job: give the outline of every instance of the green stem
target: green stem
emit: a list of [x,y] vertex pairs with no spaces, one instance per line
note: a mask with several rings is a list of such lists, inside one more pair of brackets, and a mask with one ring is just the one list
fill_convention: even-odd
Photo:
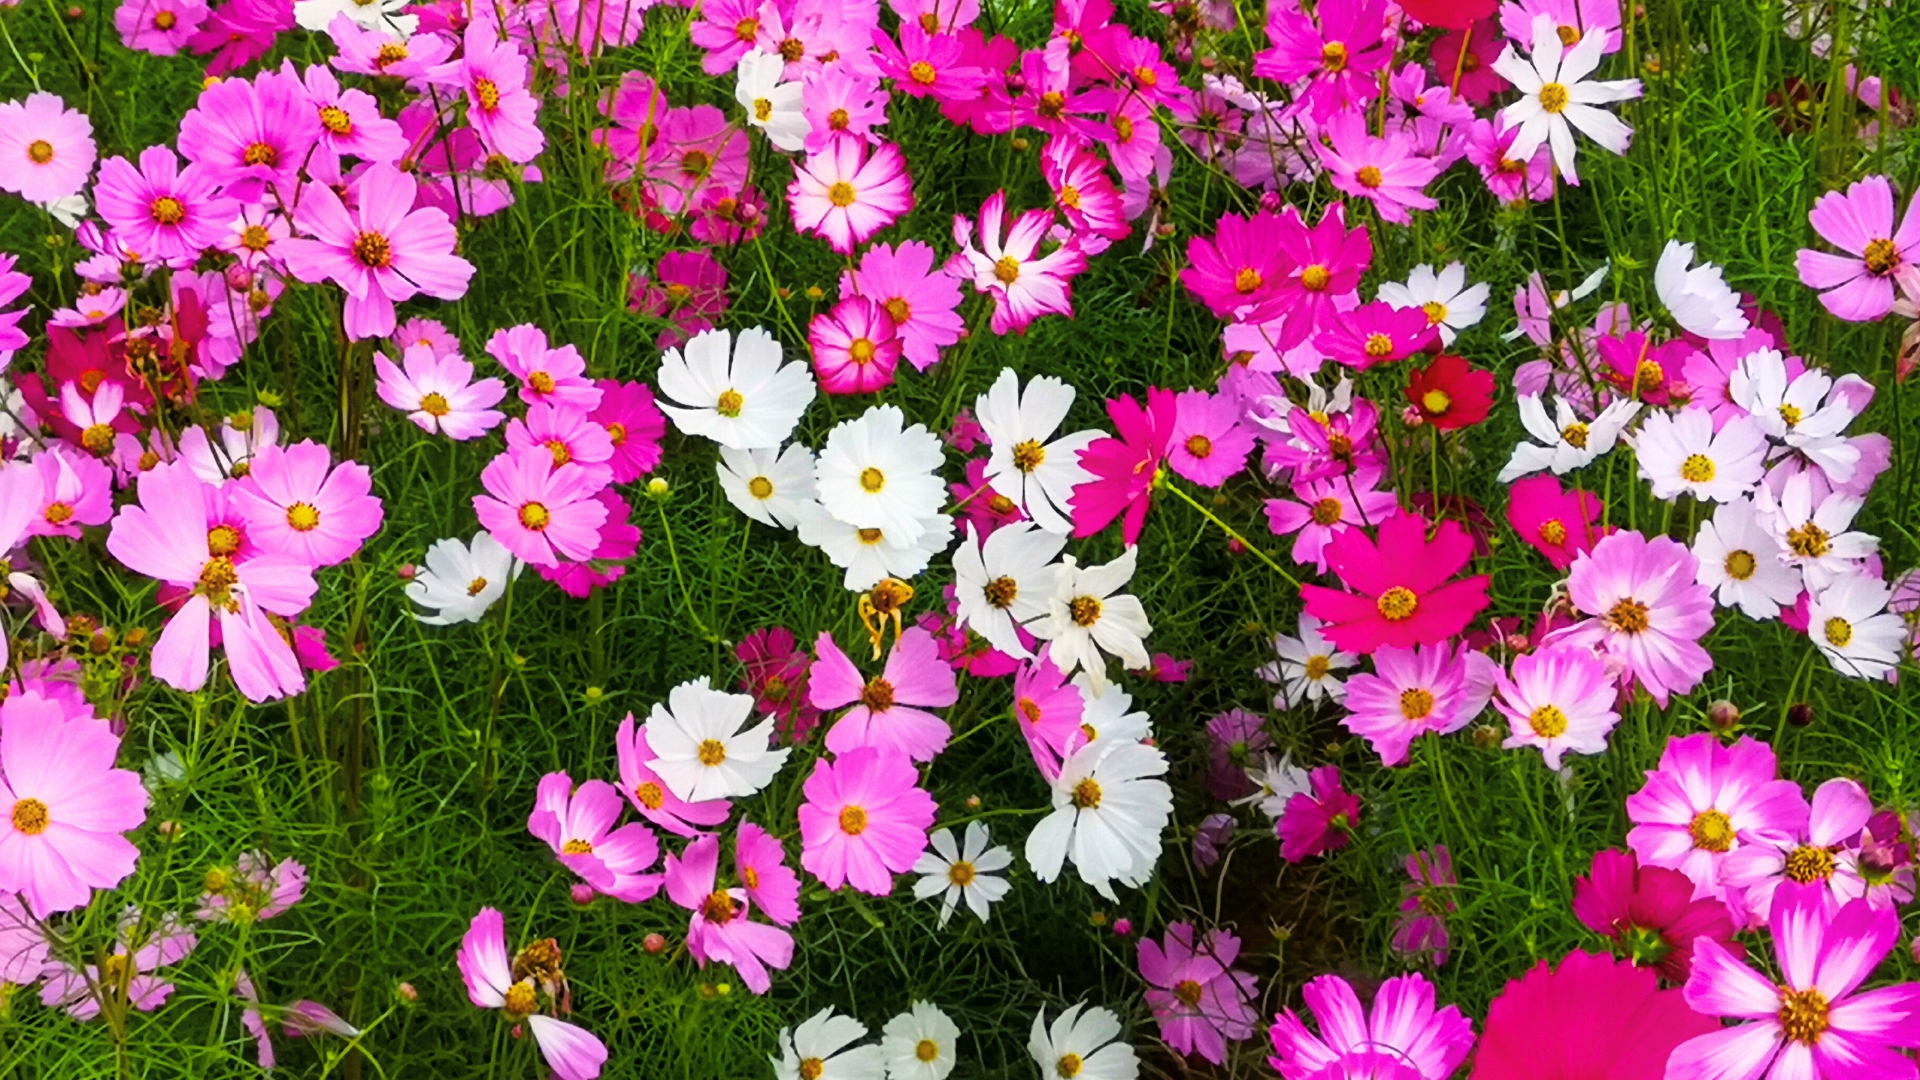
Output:
[[1297,589],[1301,584],[1296,578],[1261,549],[1247,541],[1242,535],[1217,516],[1209,509],[1179,487],[1169,482],[1161,482],[1159,486],[1175,494],[1199,512],[1291,584]]

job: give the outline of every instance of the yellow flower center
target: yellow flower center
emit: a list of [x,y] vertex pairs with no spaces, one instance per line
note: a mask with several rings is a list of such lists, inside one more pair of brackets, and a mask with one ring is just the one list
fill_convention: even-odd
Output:
[[550,511],[540,502],[528,502],[521,507],[518,514],[518,519],[525,528],[535,531],[541,531],[545,529],[551,520]]
[[1530,714],[1528,719],[1529,725],[1536,736],[1546,739],[1556,738],[1565,733],[1568,727],[1568,718],[1564,712],[1555,705],[1547,704],[1534,709]]
[[1056,1073],[1061,1077],[1070,1080],[1081,1072],[1083,1064],[1082,1058],[1077,1054],[1069,1053],[1059,1058],[1056,1064]]
[[1707,456],[1700,454],[1691,454],[1683,461],[1680,468],[1680,474],[1683,479],[1691,483],[1705,483],[1713,480],[1717,472],[1714,462]]
[[1312,507],[1311,515],[1314,523],[1324,527],[1339,523],[1343,517],[1343,506],[1336,498],[1327,497],[1319,500]]
[[1242,267],[1235,275],[1235,290],[1241,294],[1248,294],[1259,288],[1263,283],[1263,276],[1254,267]]
[[1558,546],[1564,543],[1567,536],[1566,526],[1561,519],[1553,518],[1542,523],[1539,528],[1540,537],[1546,544]]
[[1177,983],[1173,989],[1174,996],[1180,1003],[1188,1008],[1198,1007],[1203,995],[1203,988],[1197,980],[1187,979]]
[[237,571],[231,559],[225,556],[214,556],[204,564],[195,591],[207,597],[210,603],[217,607],[231,609],[236,608],[231,598],[231,590],[238,582]]
[[864,832],[867,826],[867,813],[861,806],[849,804],[843,808],[838,817],[838,824],[843,833],[850,836],[857,836]]
[[1716,809],[1711,808],[1698,813],[1689,824],[1688,831],[1696,848],[1722,854],[1730,850],[1735,840],[1735,831],[1728,816]]
[[208,548],[211,556],[231,556],[239,547],[242,540],[242,533],[230,524],[218,524],[208,530]]
[[256,141],[248,145],[243,152],[243,163],[249,166],[263,165],[271,167],[277,163],[278,149],[266,142]]
[[1829,1001],[1816,987],[1797,991],[1781,988],[1780,993],[1781,1006],[1778,1015],[1783,1034],[1788,1040],[1810,1046],[1815,1044],[1829,1027]]
[[891,683],[884,678],[876,676],[867,683],[862,692],[860,699],[861,703],[872,711],[879,712],[891,709],[895,703],[895,692]]
[[697,758],[702,765],[710,767],[716,766],[724,762],[727,757],[726,747],[721,741],[713,739],[702,740],[697,749]]
[[870,493],[877,493],[884,489],[885,483],[884,473],[876,467],[870,466],[862,470],[859,478],[859,482],[862,489]]
[[1743,581],[1750,579],[1757,570],[1757,561],[1753,553],[1743,550],[1736,550],[1727,555],[1724,562],[1725,573],[1734,580]]
[[487,578],[483,576],[477,576],[468,585],[467,590],[469,597],[477,596],[486,589],[489,583]]
[[1890,239],[1878,238],[1869,242],[1864,248],[1863,259],[1872,274],[1885,276],[1901,262],[1898,249]]
[[170,196],[161,196],[153,201],[150,206],[150,216],[156,223],[167,226],[176,225],[183,221],[186,215],[185,208],[180,201]]
[[1425,392],[1422,396],[1421,403],[1426,412],[1437,415],[1445,414],[1451,406],[1451,397],[1445,391],[1438,389],[1432,389]]
[[1211,455],[1213,447],[1210,439],[1203,435],[1196,434],[1186,440],[1185,447],[1189,454],[1197,458],[1206,458]]
[[556,383],[551,373],[543,370],[537,370],[530,373],[526,380],[530,387],[540,394],[550,394],[556,389]]
[[1547,113],[1560,114],[1569,103],[1569,93],[1567,87],[1559,83],[1545,83],[1538,93],[1538,99],[1541,106]]
[[1377,609],[1383,617],[1393,622],[1404,621],[1414,614],[1418,606],[1418,598],[1412,591],[1402,586],[1393,586],[1381,593],[1376,602]]
[[1367,165],[1356,171],[1356,179],[1362,186],[1372,190],[1380,187],[1383,181],[1383,175],[1378,167],[1371,165]]
[[1558,25],[1556,29],[1556,34],[1564,48],[1570,48],[1579,43],[1582,38],[1582,33],[1578,27],[1570,25]]
[[729,388],[719,395],[716,404],[716,410],[720,415],[730,418],[739,418],[744,406],[744,397],[736,390]]
[[1071,209],[1080,209],[1081,199],[1078,190],[1072,184],[1063,184],[1057,198],[1062,206]]
[[1311,264],[1303,269],[1300,279],[1301,284],[1304,289],[1315,292],[1325,291],[1329,287],[1332,275],[1327,267],[1321,264]]
[[638,785],[635,791],[635,795],[639,802],[649,810],[658,810],[664,803],[664,794],[659,785],[651,781],[645,781]]
[[873,361],[876,352],[876,348],[873,342],[865,337],[854,338],[849,347],[849,357],[854,363],[864,365]]
[[1821,527],[1811,522],[1807,522],[1801,526],[1789,531],[1786,538],[1789,549],[1798,556],[1810,558],[1817,558],[1825,554],[1830,546],[1830,535]]
[[115,437],[113,429],[108,424],[94,424],[85,429],[82,434],[82,442],[85,448],[97,455],[104,454],[112,449]]
[[845,108],[836,108],[828,115],[829,125],[832,130],[841,131],[846,130],[850,125],[850,115]]
[[857,536],[862,543],[870,546],[878,544],[883,540],[883,531],[877,528],[862,528],[857,531]]
[[1444,322],[1449,313],[1448,306],[1438,301],[1430,301],[1421,305],[1422,309],[1429,321],[1429,326],[1436,326]]
[[1333,73],[1341,72],[1347,67],[1349,58],[1347,46],[1343,42],[1333,41],[1324,44],[1321,53],[1323,66],[1326,71]]
[[1012,455],[1014,467],[1023,473],[1031,473],[1044,462],[1046,455],[1045,449],[1038,441],[1029,439],[1015,445]]
[[288,526],[298,532],[308,532],[318,527],[321,515],[317,508],[303,501],[291,505],[285,514]]
[[1826,620],[1823,627],[1823,633],[1830,644],[1837,648],[1846,648],[1850,643],[1853,636],[1853,628],[1848,620],[1835,616]]
[[1560,434],[1562,440],[1575,449],[1584,449],[1588,446],[1589,434],[1589,429],[1587,425],[1578,421],[1563,428]]
[[755,498],[763,500],[768,498],[774,493],[774,488],[771,482],[764,476],[755,476],[749,481],[747,486],[750,494]]
[[66,502],[54,502],[49,504],[44,513],[44,518],[48,523],[56,525],[62,524],[73,517],[73,508]]
[[856,194],[852,185],[844,181],[837,181],[829,187],[828,194],[830,201],[837,207],[844,208],[850,206],[855,202]]
[[1394,351],[1394,344],[1392,338],[1385,333],[1375,332],[1368,336],[1364,345],[1364,350],[1367,355],[1376,359],[1390,357]]
[[436,418],[445,416],[450,414],[451,410],[450,404],[444,396],[436,392],[431,392],[423,396],[420,402],[420,410]]
[[746,18],[737,22],[734,30],[736,39],[743,42],[751,43],[756,40],[759,23],[758,18]]
[[333,105],[326,105],[319,110],[319,115],[322,125],[331,133],[342,136],[351,135],[353,128],[352,119],[345,110]]
[[818,1080],[824,1074],[825,1064],[821,1058],[811,1057],[802,1060],[799,1065],[798,1074],[801,1080]]
[[51,143],[43,139],[37,139],[29,144],[28,153],[30,160],[37,164],[46,164],[54,158],[54,148]]
[[593,853],[593,847],[590,842],[578,839],[569,839],[563,844],[562,853],[570,855],[589,854]]
[[392,250],[388,240],[382,233],[367,231],[357,235],[352,245],[352,252],[355,258],[368,268],[381,269],[390,266],[392,261]]
[[1083,628],[1092,626],[1101,618],[1102,604],[1098,598],[1083,595],[1073,599],[1069,605],[1070,616],[1075,624]]
[[476,100],[483,111],[490,112],[494,111],[498,108],[500,97],[500,92],[497,85],[493,80],[483,77],[475,80],[474,91]]
[[1099,807],[1102,799],[1102,790],[1097,781],[1090,777],[1080,780],[1075,786],[1072,798],[1076,807],[1083,809],[1090,809]]
[[1796,427],[1803,417],[1802,410],[1791,404],[1784,403],[1779,406],[1777,411],[1785,424],[1790,429]]
[[533,982],[529,979],[523,979],[512,986],[506,994],[504,1008],[510,1017],[525,1017],[534,1013],[538,1006],[536,991]]
[[923,60],[914,62],[909,69],[909,74],[912,81],[924,86],[932,86],[936,80],[936,72],[933,65]]
[[35,798],[24,798],[16,802],[11,813],[11,821],[14,829],[24,835],[37,835],[44,832],[49,824],[48,809],[45,803]]
[[1001,282],[1010,285],[1017,281],[1020,275],[1020,263],[1010,256],[1003,256],[995,262],[994,273],[995,278]]
[[984,594],[987,601],[992,607],[1003,610],[1009,607],[1017,597],[1019,591],[1017,582],[1012,577],[1002,576],[989,581],[984,588]]
[[976,876],[975,867],[970,862],[958,861],[949,866],[948,875],[951,884],[965,888],[973,882]]
[[1835,868],[1835,860],[1831,852],[1821,847],[1804,845],[1796,848],[1788,854],[1784,866],[1784,877],[1801,884],[1807,884],[1828,880]]
[[1402,692],[1400,696],[1400,707],[1404,718],[1409,721],[1418,721],[1424,719],[1431,714],[1435,701],[1433,694],[1425,688],[1412,688]]
[[1309,657],[1304,664],[1304,674],[1311,681],[1318,681],[1328,675],[1331,670],[1331,663],[1329,655],[1317,654]]
[[772,102],[765,98],[756,98],[753,103],[755,117],[759,122],[764,123],[770,119],[772,114]]
[[1622,632],[1631,633],[1642,633],[1649,628],[1648,606],[1631,598],[1625,598],[1616,603],[1604,620],[1615,629]]

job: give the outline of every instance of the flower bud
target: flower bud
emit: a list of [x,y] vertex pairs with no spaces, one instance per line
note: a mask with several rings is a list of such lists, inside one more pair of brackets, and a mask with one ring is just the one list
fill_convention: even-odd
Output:
[[1725,733],[1735,730],[1741,722],[1742,712],[1739,707],[1730,701],[1722,699],[1712,702],[1708,708],[1706,716],[1708,724],[1716,731]]
[[396,992],[403,1002],[410,1005],[416,1003],[419,998],[418,992],[411,983],[403,981],[397,985]]
[[570,887],[570,899],[575,905],[583,907],[589,905],[597,895],[593,887],[585,883],[576,883]]
[[1813,708],[1809,703],[1802,702],[1792,705],[1787,712],[1787,719],[1790,724],[1799,727],[1808,727],[1814,723],[1815,716]]
[[407,563],[399,565],[396,569],[396,575],[402,581],[410,581],[414,580],[418,573],[418,569],[415,564]]
[[1131,920],[1123,917],[1114,921],[1112,928],[1113,935],[1122,937],[1130,935],[1132,928]]
[[656,932],[647,934],[643,940],[643,950],[650,955],[658,955],[666,949],[667,943],[663,935]]

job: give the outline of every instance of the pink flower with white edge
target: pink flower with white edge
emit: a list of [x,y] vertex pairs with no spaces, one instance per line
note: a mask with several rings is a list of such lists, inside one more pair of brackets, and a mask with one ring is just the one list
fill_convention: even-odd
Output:
[[958,700],[957,680],[950,666],[941,662],[935,641],[926,630],[913,626],[898,636],[882,673],[866,681],[825,630],[816,641],[816,655],[808,675],[809,700],[817,709],[830,710],[852,705],[827,733],[825,746],[836,755],[861,747],[871,747],[904,754],[915,762],[930,761],[944,749],[952,732],[946,721],[920,707],[945,708]]
[[721,888],[718,884],[719,839],[707,834],[690,843],[677,857],[670,854],[665,859],[666,890],[673,902],[692,912],[687,937],[688,950],[701,968],[711,961],[731,964],[749,990],[757,994],[766,994],[772,983],[767,969],[785,970],[792,961],[794,942],[786,930],[750,920],[752,900],[746,887]]
[[59,96],[37,90],[22,101],[0,103],[0,189],[18,194],[30,202],[44,204],[82,192],[97,157],[91,122],[87,114],[67,108]]
[[1245,468],[1247,457],[1254,447],[1254,433],[1240,423],[1241,409],[1238,401],[1227,394],[1212,394],[1203,390],[1187,390],[1176,397],[1176,415],[1165,462],[1179,475],[1195,483],[1216,488]]
[[652,899],[663,883],[662,875],[642,873],[659,858],[658,841],[645,824],[636,822],[616,827],[622,811],[621,795],[612,784],[596,779],[585,781],[576,790],[567,772],[554,772],[542,777],[537,789],[535,807],[528,819],[528,830],[552,849],[559,861],[598,892],[632,904]]
[[[1759,836],[1726,857],[1719,874],[1730,910],[1752,930],[1767,924],[1780,889],[1787,884],[1824,887],[1830,911],[1868,894],[1859,859],[1861,837],[1875,811],[1866,789],[1851,778],[1835,777],[1817,788],[1800,830],[1794,835]],[[1894,897],[1881,889],[1876,906],[1890,906]]]
[[1497,670],[1498,692],[1493,705],[1510,721],[1512,734],[1502,744],[1506,750],[1529,745],[1540,749],[1548,769],[1560,770],[1564,753],[1597,754],[1607,749],[1607,736],[1621,719],[1614,707],[1616,695],[1605,665],[1591,650],[1579,646],[1559,645],[1515,657],[1511,675]]
[[288,447],[265,446],[255,455],[251,469],[233,492],[235,505],[246,522],[248,537],[268,550],[301,559],[315,568],[336,565],[349,559],[380,527],[384,519],[383,503],[371,493],[371,471],[351,459],[334,466],[328,447],[306,440]]
[[585,361],[571,343],[552,349],[543,330],[529,323],[495,331],[485,349],[523,384],[519,391],[520,400],[530,405],[552,401],[591,411],[599,406],[602,394],[598,385],[585,376]]
[[1446,734],[1464,727],[1484,709],[1493,690],[1493,661],[1469,649],[1456,658],[1451,643],[1442,643],[1411,648],[1382,647],[1373,653],[1374,672],[1355,675],[1347,681],[1344,703],[1350,713],[1341,721],[1344,728],[1366,739],[1388,767],[1406,762],[1412,739],[1429,731]]
[[839,138],[821,152],[810,155],[797,168],[787,192],[796,231],[818,235],[837,253],[848,254],[915,206],[911,179],[906,170],[904,155],[894,143],[881,144],[869,157],[863,141]]
[[902,354],[917,370],[925,371],[940,360],[940,349],[960,341],[966,326],[957,309],[962,299],[958,281],[935,266],[934,249],[921,241],[905,241],[896,247],[874,243],[863,255],[857,268],[842,276],[842,295],[862,296],[880,305],[892,320],[902,345]]
[[461,943],[457,962],[471,1002],[482,1009],[501,1009],[512,1024],[526,1024],[545,1062],[559,1080],[593,1080],[599,1076],[608,1054],[603,1042],[579,1026],[539,1011],[542,991],[556,1012],[567,997],[564,976],[546,973],[557,972],[561,951],[552,939],[536,940],[512,958],[507,951],[504,918],[499,910],[487,906],[474,917]]
[[1072,316],[1071,278],[1086,269],[1086,257],[1072,240],[1043,257],[1036,254],[1054,219],[1051,210],[1032,210],[1019,215],[1005,231],[1006,192],[997,190],[983,205],[979,216],[980,248],[976,249],[974,222],[961,214],[954,217],[954,239],[961,250],[949,259],[946,269],[952,276],[972,280],[976,291],[992,294],[995,305],[989,326],[995,334],[1024,333],[1034,319],[1049,313]]
[[1699,563],[1687,548],[1664,535],[1650,539],[1635,530],[1607,535],[1573,562],[1567,591],[1576,609],[1590,618],[1554,633],[1549,639],[1597,648],[1623,667],[1624,675],[1638,680],[1664,709],[1672,693],[1689,693],[1713,666],[1713,658],[1698,642],[1713,626],[1712,592],[1695,582]]
[[112,889],[133,873],[140,851],[121,834],[143,824],[149,799],[137,773],[113,767],[121,744],[105,720],[94,719],[89,710],[72,711],[38,694],[14,692],[0,706],[0,841],[0,894],[17,893],[36,919],[87,905],[94,889]]
[[1395,493],[1373,489],[1381,474],[1377,468],[1369,467],[1349,476],[1294,483],[1294,500],[1268,499],[1265,506],[1270,528],[1277,537],[1297,533],[1290,557],[1299,565],[1313,564],[1322,575],[1328,571],[1326,548],[1333,539],[1351,527],[1372,528],[1395,514],[1398,504]]
[[751,900],[768,918],[781,925],[792,926],[800,917],[800,888],[798,875],[785,864],[786,853],[781,841],[750,821],[743,820],[735,834],[735,873]]
[[1647,772],[1647,784],[1625,801],[1629,819],[1635,823],[1626,840],[1644,865],[1674,869],[1686,874],[1694,883],[1694,898],[1726,898],[1721,872],[1729,856],[1747,844],[1764,841],[1786,845],[1805,828],[1809,809],[1797,784],[1778,778],[1777,762],[1771,747],[1744,736],[1731,746],[1722,745],[1712,733],[1702,733],[1668,741],[1657,770]]
[[681,800],[652,768],[655,755],[630,712],[620,723],[615,739],[619,776],[619,789],[638,812],[655,825],[675,835],[690,837],[702,835],[699,827],[713,827],[725,822],[730,814],[731,803],[723,798],[692,802]]
[[439,355],[429,343],[408,344],[403,355],[404,370],[382,355],[376,355],[377,391],[385,403],[408,414],[408,419],[430,434],[444,434],[458,442],[480,437],[505,419],[505,414],[493,408],[506,394],[505,384],[497,378],[473,379],[474,365],[454,352]]
[[530,406],[525,417],[510,419],[506,431],[506,442],[509,452],[544,450],[551,454],[555,467],[572,462],[598,477],[598,486],[604,486],[612,481],[611,461],[614,449],[611,436],[605,428],[589,419],[586,411],[566,405],[543,403]]
[[488,494],[473,496],[473,504],[482,526],[516,557],[536,566],[556,567],[561,559],[584,561],[592,557],[600,542],[600,532],[607,519],[607,508],[593,497],[604,484],[603,478],[573,463],[555,466],[553,456],[544,449],[499,454],[484,468],[481,479]]
[[1076,234],[1086,234],[1103,242],[1125,239],[1131,231],[1120,193],[1107,173],[1105,161],[1071,139],[1056,138],[1050,140],[1041,158],[1042,174],[1054,196],[1058,208]]
[[927,833],[937,809],[932,796],[918,786],[919,776],[910,759],[899,752],[867,746],[849,750],[832,761],[820,758],[802,788],[807,800],[797,811],[803,839],[802,867],[835,892],[847,883],[860,891],[881,897],[892,892],[893,875],[910,870],[927,844]]
[[820,388],[828,394],[870,394],[892,384],[904,344],[890,315],[878,303],[855,295],[841,301],[832,310],[815,316],[810,326],[809,345]]

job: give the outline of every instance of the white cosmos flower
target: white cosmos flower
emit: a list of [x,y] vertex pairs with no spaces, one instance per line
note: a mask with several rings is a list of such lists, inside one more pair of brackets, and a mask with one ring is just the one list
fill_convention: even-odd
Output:
[[656,758],[650,765],[676,797],[686,802],[749,796],[764,787],[780,769],[790,752],[789,748],[771,749],[769,735],[775,720],[768,716],[758,725],[742,730],[755,702],[751,695],[726,693],[712,689],[707,676],[675,686],[669,693],[668,707],[655,703],[641,734]]
[[834,518],[858,528],[879,528],[905,544],[918,541],[930,518],[938,514],[947,492],[937,471],[945,461],[940,439],[920,424],[906,426],[904,414],[897,406],[872,406],[858,419],[841,422],[830,431],[816,464],[816,487],[820,502]]
[[811,127],[802,112],[803,85],[799,82],[781,83],[786,64],[782,56],[768,53],[756,48],[741,57],[737,68],[736,99],[745,110],[747,123],[764,131],[771,143],[781,151],[794,152],[803,148]]
[[1781,547],[1780,559],[1801,571],[1806,589],[1813,593],[1825,588],[1839,576],[1857,570],[1857,562],[1878,551],[1878,538],[1849,528],[1865,500],[1832,491],[1816,505],[1813,493],[1813,473],[1804,471],[1787,479],[1777,499],[1765,484],[1756,491],[1755,504],[1759,518]]
[[1575,127],[1615,154],[1625,154],[1633,130],[1615,116],[1595,106],[1641,96],[1640,80],[1586,81],[1600,63],[1607,40],[1606,34],[1586,35],[1568,51],[1563,45],[1552,17],[1542,14],[1532,20],[1532,55],[1524,61],[1510,43],[1492,66],[1524,95],[1501,112],[1502,128],[1520,128],[1507,154],[1512,161],[1529,161],[1543,141],[1550,144],[1554,162],[1569,184],[1577,185]]
[[799,505],[798,535],[802,542],[821,549],[832,562],[844,570],[843,585],[850,591],[863,592],[886,576],[906,580],[918,575],[952,540],[955,525],[949,516],[937,513],[920,521],[921,529],[917,541],[903,542],[881,528],[858,528],[835,517],[816,501]]
[[1861,452],[1842,435],[1857,414],[1844,395],[1831,393],[1836,382],[1822,369],[1809,368],[1789,381],[1784,357],[1777,350],[1767,349],[1746,356],[1729,375],[1728,400],[1750,413],[1766,434],[1808,457],[1833,481],[1843,484],[1852,478]]
[[799,362],[782,365],[782,346],[762,328],[741,330],[736,343],[727,329],[708,330],[697,334],[680,349],[668,349],[663,355],[657,379],[660,395],[658,405],[683,433],[707,437],[721,445],[737,449],[777,448],[785,441],[815,395],[815,383],[808,364]]
[[298,25],[309,32],[330,34],[329,28],[335,17],[343,14],[361,28],[381,31],[402,42],[418,29],[418,16],[400,13],[408,4],[408,0],[297,0],[293,13]]
[[1128,548],[1117,560],[1098,566],[1080,568],[1072,556],[1063,557],[1047,616],[1027,627],[1038,638],[1052,642],[1051,658],[1065,675],[1084,667],[1096,688],[1106,687],[1106,654],[1118,656],[1129,670],[1149,668],[1152,660],[1142,641],[1152,630],[1142,603],[1132,595],[1118,592],[1131,581],[1137,561],[1138,548]]
[[1068,503],[1074,487],[1093,478],[1079,463],[1079,453],[1103,434],[1095,429],[1052,438],[1076,398],[1073,386],[1051,376],[1035,376],[1022,394],[1016,374],[1010,369],[1004,369],[987,393],[976,398],[975,416],[988,435],[991,451],[984,475],[996,491],[1019,504],[1042,529],[1064,535],[1073,530]]
[[1703,338],[1729,340],[1741,338],[1750,326],[1741,308],[1740,297],[1724,282],[1722,269],[1711,262],[1689,269],[1694,253],[1694,245],[1669,239],[1656,266],[1655,285],[1658,296],[1682,328]]
[[960,625],[969,627],[997,649],[1015,658],[1030,659],[1032,654],[1022,643],[1014,627],[1043,617],[1049,610],[1049,602],[1056,586],[1059,568],[1055,562],[1065,545],[1066,538],[1042,530],[1028,522],[1011,523],[996,530],[983,542],[978,540],[973,524],[969,521],[965,540],[954,549],[952,559]]
[[1906,629],[1902,617],[1887,610],[1892,591],[1881,581],[1857,570],[1837,576],[1830,585],[1811,594],[1809,606],[1809,635],[1839,675],[1857,678],[1882,678],[1899,663]]
[[517,577],[525,566],[488,532],[480,531],[468,545],[453,537],[438,540],[426,550],[424,565],[404,589],[409,599],[425,608],[435,609],[435,615],[415,613],[415,618],[428,625],[447,625],[462,622],[477,622],[504,593],[511,579]]
[[881,1047],[874,1045],[847,1048],[849,1044],[868,1035],[866,1026],[853,1018],[835,1015],[830,1005],[814,1014],[793,1030],[782,1028],[778,1034],[780,1059],[772,1059],[777,1080],[885,1080],[885,1060]]
[[1287,804],[1294,794],[1311,792],[1310,772],[1294,764],[1289,751],[1280,758],[1276,759],[1270,754],[1262,754],[1258,767],[1248,767],[1244,769],[1246,775],[1256,786],[1256,792],[1231,802],[1236,806],[1255,804],[1272,822],[1277,822],[1284,816]]
[[1611,451],[1626,425],[1640,409],[1641,402],[1623,398],[1614,400],[1592,421],[1582,421],[1565,398],[1556,398],[1556,417],[1550,419],[1540,395],[1522,395],[1517,400],[1523,426],[1539,443],[1524,442],[1517,444],[1508,463],[1498,475],[1498,483],[1505,484],[1523,476],[1546,469],[1560,475],[1589,464],[1596,458]]
[[923,876],[914,885],[914,898],[921,900],[944,894],[938,923],[944,927],[962,898],[976,917],[983,922],[988,921],[990,905],[1006,896],[1010,887],[1004,878],[989,876],[992,872],[1006,869],[1014,860],[1005,846],[989,846],[990,836],[986,826],[975,820],[967,825],[963,846],[957,846],[951,829],[941,829],[930,835],[931,848],[921,853],[912,871]]
[[751,518],[768,525],[790,529],[798,526],[802,506],[815,500],[815,462],[811,450],[802,444],[794,443],[779,451],[769,448],[746,450],[721,447],[716,470],[723,491],[735,507]]
[[1701,524],[1692,551],[1698,562],[1697,583],[1714,591],[1720,607],[1737,607],[1753,619],[1777,618],[1781,608],[1795,603],[1802,589],[1802,575],[1780,560],[1780,542],[1763,526],[1751,500],[1743,498],[1720,504],[1711,520]]
[[1764,475],[1767,440],[1750,417],[1735,417],[1715,433],[1712,415],[1703,409],[1687,408],[1674,415],[1657,410],[1649,414],[1635,441],[1640,476],[1649,481],[1654,497],[1669,501],[1684,493],[1700,500],[1727,502],[1750,493]]
[[1103,1007],[1086,1008],[1085,1003],[1077,1003],[1064,1011],[1050,1027],[1046,1026],[1044,1008],[1035,1016],[1027,1048],[1044,1078],[1071,1077],[1075,1080],[1135,1080],[1140,1073],[1136,1053],[1129,1044],[1117,1041],[1121,1031],[1118,1015]]
[[1082,732],[1088,744],[1100,739],[1144,741],[1152,737],[1151,718],[1145,711],[1134,711],[1132,697],[1115,683],[1107,682],[1103,689],[1096,689],[1089,674],[1084,670],[1071,678],[1070,683],[1079,689],[1083,702]]
[[1163,751],[1133,740],[1101,738],[1076,750],[1067,758],[1052,786],[1053,812],[1033,829],[1026,844],[1026,858],[1039,881],[1055,881],[1069,856],[1083,880],[1110,901],[1118,901],[1110,883],[1115,880],[1137,888],[1150,878],[1162,849],[1160,837],[1171,815],[1172,789],[1161,778],[1169,767]]
[[89,212],[89,205],[85,195],[76,193],[40,204],[49,214],[69,229],[76,228]]
[[1257,669],[1256,674],[1265,681],[1283,685],[1283,690],[1274,700],[1275,709],[1292,708],[1305,699],[1317,702],[1324,699],[1340,702],[1345,696],[1345,685],[1332,673],[1354,667],[1358,662],[1358,655],[1337,650],[1320,634],[1321,620],[1303,611],[1298,620],[1299,637],[1275,634],[1272,647],[1278,659]]
[[941,1009],[926,1001],[913,1001],[909,1012],[896,1015],[883,1027],[880,1048],[884,1057],[889,1080],[944,1080],[953,1071],[956,1061],[954,1048],[961,1031]]
[[1480,322],[1485,315],[1491,287],[1485,283],[1467,284],[1465,266],[1456,260],[1436,274],[1431,264],[1416,265],[1405,284],[1387,281],[1379,286],[1377,297],[1398,309],[1421,307],[1429,317],[1429,324],[1438,328],[1443,344],[1451,345],[1459,332]]

